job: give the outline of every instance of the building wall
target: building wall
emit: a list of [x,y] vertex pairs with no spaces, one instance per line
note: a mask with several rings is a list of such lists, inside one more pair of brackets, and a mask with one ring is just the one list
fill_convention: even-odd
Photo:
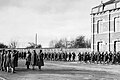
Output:
[[[91,36],[92,40],[92,51],[98,51],[99,43],[102,43],[102,50],[99,51],[115,51],[115,43],[116,41],[116,46],[119,46],[120,46],[120,44],[117,43],[120,42],[120,9],[115,8],[117,9],[113,9],[111,10],[105,11],[98,13],[92,15],[92,23],[91,21],[92,25],[92,38]],[[116,49],[119,50],[120,50],[120,49]],[[116,47],[118,48],[120,47]]]

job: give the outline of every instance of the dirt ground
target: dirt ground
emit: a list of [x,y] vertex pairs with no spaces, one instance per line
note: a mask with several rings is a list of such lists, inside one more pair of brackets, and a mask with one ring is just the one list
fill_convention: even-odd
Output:
[[27,70],[25,65],[23,64],[25,64],[25,60],[19,60],[19,66],[20,67],[16,68],[16,73],[13,73],[15,74],[0,71],[0,80],[120,80],[120,65],[107,65],[93,64],[89,64],[88,62],[88,64],[76,62],[63,62],[55,61],[57,62],[53,61],[45,61],[45,65],[46,66],[42,67],[42,71],[39,71],[37,67],[36,68],[35,70],[29,69],[31,70]]

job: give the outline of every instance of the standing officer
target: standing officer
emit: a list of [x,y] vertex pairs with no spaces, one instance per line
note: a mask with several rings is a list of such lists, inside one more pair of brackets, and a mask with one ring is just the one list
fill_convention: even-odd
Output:
[[28,53],[26,55],[26,64],[24,65],[27,65],[27,69],[29,69],[29,67],[31,60],[31,54],[29,50]]
[[40,52],[38,54],[38,61],[37,65],[39,69],[40,70],[41,70],[41,66],[44,66],[44,62],[43,57],[44,55],[41,49]]
[[11,50],[8,50],[6,56],[6,62],[7,72],[9,72],[9,70],[11,63],[11,52],[10,54]]
[[34,71],[34,66],[37,66],[37,54],[35,50],[32,51],[31,60],[31,64],[33,68]]
[[11,53],[11,69],[12,73],[15,73],[15,53],[14,49]]

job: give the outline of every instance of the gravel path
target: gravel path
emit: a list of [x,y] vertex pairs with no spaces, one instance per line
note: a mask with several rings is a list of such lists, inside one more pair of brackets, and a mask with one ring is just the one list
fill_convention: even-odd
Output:
[[[85,64],[81,63],[83,64],[76,62],[57,62],[47,61],[46,60],[45,65],[46,66],[42,67],[42,71],[39,71],[37,67],[36,68],[35,70],[29,69],[31,70],[27,70],[24,64],[25,64],[25,60],[20,60],[19,63],[19,67],[15,69],[17,70],[15,74],[9,73],[4,72],[0,71],[0,77],[4,78],[2,80],[6,79],[7,80],[120,80],[119,71],[119,67],[120,67],[119,65],[115,66],[116,65],[105,65],[89,64]],[[117,71],[118,68],[118,73]],[[115,68],[117,69],[114,69]]]

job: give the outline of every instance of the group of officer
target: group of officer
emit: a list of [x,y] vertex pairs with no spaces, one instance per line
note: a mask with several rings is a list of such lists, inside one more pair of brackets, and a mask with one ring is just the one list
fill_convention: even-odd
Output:
[[[32,65],[32,69],[34,70],[34,67],[37,66],[38,66],[39,70],[41,70],[41,66],[44,66],[44,55],[41,49],[39,52],[36,52],[36,50],[29,51],[29,49],[27,53],[26,51],[26,56],[25,60],[26,58],[26,63],[24,64],[28,67],[26,68],[29,69],[29,66]],[[25,53],[24,52],[24,54],[25,54]]]
[[33,70],[34,70],[34,67],[37,66],[38,66],[39,70],[41,70],[41,66],[44,66],[44,62],[43,57],[44,56],[42,52],[42,50],[40,50],[37,54],[36,50],[28,51],[30,50],[28,50],[24,52],[22,52],[24,54],[21,56],[20,57],[21,53],[20,51],[11,49],[7,50],[9,49],[4,49],[0,50],[0,70],[2,71],[15,73],[15,68],[18,67],[18,60],[21,59],[21,58],[26,60],[25,64],[28,70],[30,65],[31,65]]
[[78,56],[78,60],[81,62],[90,63],[105,64],[120,64],[120,52],[79,52]]
[[18,65],[18,51],[16,50],[8,50],[2,49],[4,50],[0,50],[0,70],[3,71],[9,72],[11,70],[12,73],[16,72],[15,71],[15,67],[19,66]]

